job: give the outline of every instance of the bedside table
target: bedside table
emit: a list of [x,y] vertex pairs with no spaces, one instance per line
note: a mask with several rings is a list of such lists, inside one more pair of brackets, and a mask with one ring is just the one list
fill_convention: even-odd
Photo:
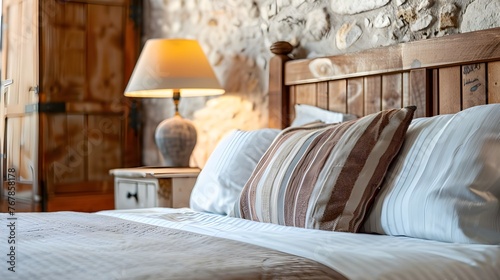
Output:
[[136,168],[130,168],[114,169],[110,170],[110,174],[115,176],[114,185],[114,192],[115,209],[126,209],[156,207],[168,207],[172,208],[189,207],[189,203],[190,195],[195,183],[200,170],[199,168],[179,168],[157,167],[138,167]]

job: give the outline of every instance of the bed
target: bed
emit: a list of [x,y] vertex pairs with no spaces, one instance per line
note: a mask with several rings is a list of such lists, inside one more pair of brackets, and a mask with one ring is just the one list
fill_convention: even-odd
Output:
[[3,213],[0,279],[500,279],[500,103],[500,28],[491,29],[402,44],[338,56],[292,60],[289,54],[294,49],[284,41],[274,44],[271,49],[275,55],[270,61],[269,100],[269,128],[256,131],[235,131],[221,141],[199,176],[191,198],[191,208],[175,209],[159,208],[104,211],[96,213],[59,212],[49,213]]

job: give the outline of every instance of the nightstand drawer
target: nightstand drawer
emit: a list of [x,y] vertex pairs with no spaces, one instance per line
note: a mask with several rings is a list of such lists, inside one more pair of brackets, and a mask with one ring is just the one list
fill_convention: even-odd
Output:
[[126,209],[143,208],[154,207],[158,206],[156,202],[157,182],[148,182],[144,180],[140,181],[135,180],[119,179],[115,179],[115,209]]
[[111,174],[115,175],[115,209],[127,209],[157,207],[168,207],[172,208],[189,207],[189,201],[191,192],[195,184],[199,169],[187,168],[183,169],[161,168],[135,168],[131,169],[119,169],[111,170]]

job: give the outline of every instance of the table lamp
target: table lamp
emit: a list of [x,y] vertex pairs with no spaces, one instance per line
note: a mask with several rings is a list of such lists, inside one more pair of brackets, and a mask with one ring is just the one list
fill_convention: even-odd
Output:
[[164,165],[168,167],[188,167],[190,157],[196,143],[197,136],[195,128],[190,121],[181,117],[178,110],[178,105],[181,97],[210,96],[223,94],[224,92],[217,79],[200,45],[196,40],[180,39],[150,39],[145,44],[124,93],[128,97],[151,98],[173,98],[175,109],[175,115],[171,118],[162,121],[155,130],[155,142],[161,153],[163,158]]

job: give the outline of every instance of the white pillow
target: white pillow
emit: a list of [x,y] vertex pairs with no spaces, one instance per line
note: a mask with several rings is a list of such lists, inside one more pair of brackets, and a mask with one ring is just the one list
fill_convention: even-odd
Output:
[[240,193],[246,182],[252,173],[257,163],[280,131],[277,129],[259,129],[261,130],[247,131],[235,130],[221,140],[208,159],[205,166],[199,175],[191,194],[190,201],[190,207],[195,210],[225,215],[229,213],[232,209],[234,204],[239,198]]
[[297,104],[294,106],[295,110],[295,118],[290,126],[295,127],[318,121],[329,124],[330,123],[337,123],[355,119],[358,118],[354,115],[346,114],[330,111],[313,106],[304,104]]
[[470,108],[453,115],[444,115],[414,120],[407,131],[405,142],[398,155],[391,165],[369,216],[365,222],[363,231],[392,235],[399,235],[450,242],[469,243],[500,244],[500,103]]

